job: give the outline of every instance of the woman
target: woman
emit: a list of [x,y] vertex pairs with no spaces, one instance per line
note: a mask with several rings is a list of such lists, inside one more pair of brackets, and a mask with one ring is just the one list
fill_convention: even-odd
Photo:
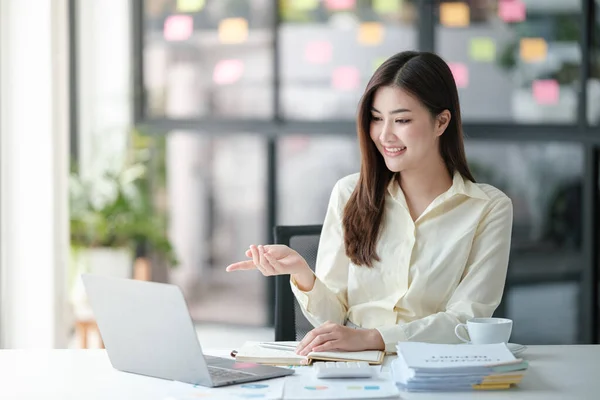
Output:
[[316,328],[307,334],[296,350],[304,356],[311,351],[380,349],[393,352],[398,341],[457,343],[454,327],[470,318],[491,316],[501,300],[507,270],[512,226],[512,202],[505,194],[490,185],[476,184],[467,164],[464,149],[458,94],[450,69],[441,58],[431,53],[407,51],[394,55],[379,67],[369,82],[359,105],[357,124],[362,157],[360,173],[342,178],[333,189],[321,234],[315,275],[300,255],[288,247],[279,245],[251,246],[245,254],[253,259],[229,265],[228,271],[257,269],[266,276],[290,273],[292,289],[306,316]]

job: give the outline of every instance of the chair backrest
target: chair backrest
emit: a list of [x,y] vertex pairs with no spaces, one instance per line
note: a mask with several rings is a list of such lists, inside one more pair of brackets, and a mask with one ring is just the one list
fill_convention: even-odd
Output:
[[[275,341],[292,341],[301,340],[307,332],[313,329],[312,325],[304,316],[299,305],[294,296],[290,286],[290,275],[277,275],[275,279]],[[322,225],[305,225],[303,226],[276,226],[274,229],[274,235],[275,243],[286,245],[293,249],[303,256],[314,272]]]

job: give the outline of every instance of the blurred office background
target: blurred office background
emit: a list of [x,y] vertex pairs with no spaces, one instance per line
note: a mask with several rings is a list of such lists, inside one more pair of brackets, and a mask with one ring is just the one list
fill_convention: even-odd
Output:
[[511,341],[524,344],[598,343],[598,214],[600,122],[600,0],[39,0],[36,6],[19,0],[2,0],[0,7],[0,130],[1,138],[0,347],[95,347],[93,319],[77,276],[86,271],[172,283],[181,286],[204,345],[217,346],[231,339],[272,338],[274,296],[273,282],[255,272],[225,273],[226,265],[243,259],[248,245],[271,242],[273,225],[321,224],[331,189],[338,179],[359,169],[359,157],[354,119],[357,103],[371,74],[384,59],[402,50],[435,50],[450,64],[459,89],[469,162],[477,180],[497,186],[511,197],[514,207],[512,250],[504,299],[496,314],[515,320]]

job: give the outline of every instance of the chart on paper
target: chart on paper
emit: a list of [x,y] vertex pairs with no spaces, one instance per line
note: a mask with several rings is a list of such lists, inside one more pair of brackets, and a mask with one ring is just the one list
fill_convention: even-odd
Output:
[[291,378],[286,381],[284,389],[284,398],[292,400],[317,399],[332,399],[395,398],[398,394],[398,390],[392,380],[378,379],[350,380],[317,380],[297,379]]

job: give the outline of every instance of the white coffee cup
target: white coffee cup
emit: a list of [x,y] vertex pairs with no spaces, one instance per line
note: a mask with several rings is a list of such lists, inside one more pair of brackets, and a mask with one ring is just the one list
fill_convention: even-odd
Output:
[[[505,318],[472,318],[465,324],[458,324],[455,328],[455,333],[458,338],[465,343],[474,344],[508,343],[512,330],[513,321]],[[464,328],[467,332],[469,339],[460,334],[460,328]]]

